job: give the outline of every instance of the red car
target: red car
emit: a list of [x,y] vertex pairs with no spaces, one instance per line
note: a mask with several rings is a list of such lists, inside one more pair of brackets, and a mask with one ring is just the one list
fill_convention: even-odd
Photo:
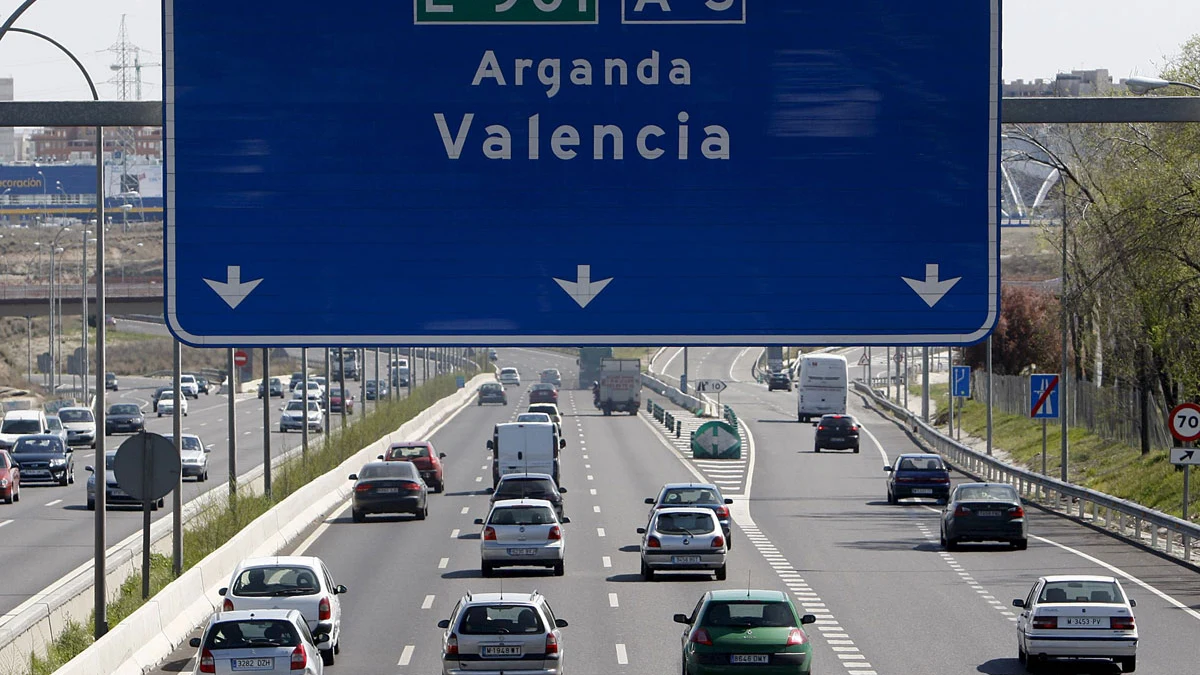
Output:
[[[341,414],[343,403],[343,397],[341,389],[336,387],[330,390],[330,412]],[[345,402],[347,414],[354,414],[354,398],[352,394]]]
[[440,493],[444,491],[443,465],[441,459],[446,457],[445,453],[438,453],[430,442],[426,441],[413,442],[393,443],[385,455],[380,455],[379,459],[386,461],[409,461],[415,465],[423,479],[433,492]]
[[558,403],[558,391],[553,384],[543,383],[533,384],[529,392],[529,401],[531,404],[536,403]]
[[20,469],[14,465],[12,458],[7,451],[0,450],[0,498],[5,503],[10,504],[20,499]]

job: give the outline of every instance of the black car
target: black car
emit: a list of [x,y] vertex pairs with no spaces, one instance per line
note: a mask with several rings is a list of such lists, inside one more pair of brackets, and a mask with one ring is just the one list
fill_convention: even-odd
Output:
[[478,406],[487,403],[499,403],[503,405],[507,405],[507,397],[503,385],[497,383],[489,382],[482,385],[479,390]]
[[777,389],[792,391],[793,387],[790,376],[785,372],[775,372],[770,375],[768,381],[768,391],[773,391]]
[[819,452],[823,449],[851,449],[855,453],[859,453],[860,426],[857,420],[850,415],[832,414],[822,416],[814,425],[816,429],[814,436],[814,452]]
[[305,374],[300,372],[292,373],[288,387],[288,391],[293,391],[298,384],[302,383],[305,379]]
[[115,433],[136,433],[144,430],[144,416],[139,406],[135,404],[121,403],[110,406],[105,421],[105,435],[111,435]]
[[[284,398],[285,394],[282,382],[279,378],[270,378],[269,385],[270,397],[274,398],[275,397]],[[257,396],[260,400],[264,397],[262,384],[260,380],[257,390]]]
[[954,550],[959,543],[967,541],[1005,541],[1018,550],[1025,550],[1028,544],[1027,533],[1027,522],[1021,500],[1015,488],[1010,485],[1001,483],[965,483],[956,486],[948,503],[943,510],[941,522],[941,542],[947,551]]
[[152,404],[152,412],[158,413],[158,402],[164,392],[173,391],[173,386],[164,386],[156,389],[151,396]]
[[496,488],[487,490],[492,494],[488,503],[493,504],[497,501],[511,499],[541,499],[551,502],[560,522],[564,517],[564,510],[562,494],[567,492],[566,488],[559,487],[549,474],[529,473],[525,474],[509,474],[502,477]]
[[367,380],[365,384],[365,393],[364,395],[366,400],[375,400],[378,398],[387,398],[390,394],[390,390],[385,380]]
[[415,465],[411,462],[390,461],[369,462],[356,474],[351,474],[348,479],[356,481],[353,490],[352,516],[353,522],[363,522],[367,514],[396,513],[410,513],[418,520],[424,520],[428,514],[427,502],[428,488]]
[[59,436],[46,434],[20,436],[10,452],[13,461],[19,465],[21,483],[36,482],[56,482],[60,485],[64,486],[74,482],[74,456],[70,446],[66,445]]
[[186,373],[193,376],[197,384],[197,394],[210,394],[210,384],[206,377],[194,373]]
[[884,466],[884,470],[889,473],[887,484],[887,499],[889,504],[895,504],[902,498],[934,498],[943,504],[948,500],[950,489],[949,471],[939,454],[902,454],[897,459],[895,465]]

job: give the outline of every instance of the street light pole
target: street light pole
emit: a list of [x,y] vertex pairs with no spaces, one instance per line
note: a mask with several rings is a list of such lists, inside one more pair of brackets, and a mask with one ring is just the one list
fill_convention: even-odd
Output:
[[82,250],[81,299],[82,352],[81,365],[81,378],[84,402],[88,399],[89,387],[87,377],[89,373],[88,362],[88,327],[87,320],[88,308],[87,285],[88,278],[87,271],[87,253],[88,243],[96,241],[87,238],[93,233],[89,230],[83,230],[83,236],[84,244]]

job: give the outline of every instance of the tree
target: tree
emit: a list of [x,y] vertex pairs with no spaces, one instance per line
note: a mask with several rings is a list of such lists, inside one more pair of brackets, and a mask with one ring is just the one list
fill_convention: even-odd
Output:
[[[1009,287],[1002,288],[1001,311],[993,336],[993,371],[998,374],[1016,375],[1039,371],[1058,372],[1061,352],[1061,333],[1059,328],[1060,306],[1056,297],[1048,292],[1028,287]],[[986,344],[980,343],[966,349],[966,362],[974,368],[981,368],[986,366]]]

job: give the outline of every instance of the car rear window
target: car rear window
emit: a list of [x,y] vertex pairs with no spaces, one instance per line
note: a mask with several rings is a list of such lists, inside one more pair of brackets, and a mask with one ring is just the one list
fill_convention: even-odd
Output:
[[657,531],[664,534],[689,534],[693,535],[711,532],[715,529],[713,515],[709,514],[689,513],[660,513],[657,519],[656,526]]
[[494,509],[489,519],[488,523],[492,525],[543,525],[555,522],[554,516],[549,508],[540,506],[515,506]]
[[1059,581],[1047,583],[1043,588],[1039,597],[1039,603],[1124,603],[1124,598],[1116,583],[1109,581]]
[[521,605],[480,605],[467,608],[460,622],[459,633],[469,635],[534,634],[544,632],[544,626],[537,612],[533,607]]
[[898,468],[899,470],[910,471],[933,470],[944,470],[944,466],[940,458],[934,457],[918,457],[916,458],[906,458],[901,461]]
[[11,420],[5,420],[0,428],[0,433],[15,434],[34,434],[41,433],[42,429],[39,421],[32,419],[15,419]]
[[794,614],[788,604],[783,602],[738,601],[736,602],[711,602],[707,608],[701,622],[701,626],[720,627],[789,627],[795,625]]
[[820,424],[823,426],[835,429],[848,429],[854,426],[853,422],[850,418],[844,417],[838,418],[822,418]]
[[387,457],[390,460],[404,460],[417,458],[430,457],[428,446],[422,445],[418,446],[392,446],[389,450]]
[[536,405],[530,406],[528,412],[544,413],[552,417],[558,413],[557,409],[551,405]]
[[282,620],[243,620],[217,623],[209,630],[204,647],[208,649],[244,649],[258,647],[293,647],[299,645],[299,635],[296,629],[290,622]]
[[551,481],[546,479],[512,479],[501,481],[495,493],[495,499],[514,499],[521,498],[544,499],[553,499],[558,493]]
[[418,474],[412,464],[407,462],[390,462],[386,463],[373,464],[365,466],[358,474],[360,479],[391,478],[407,479],[416,480]]
[[667,491],[659,503],[669,506],[702,505],[721,504],[722,500],[718,496],[715,491],[710,488],[674,488]]
[[959,488],[957,500],[970,501],[1004,501],[1008,502],[1017,501],[1017,495],[1015,490],[1006,486],[971,486]]
[[232,594],[245,597],[279,597],[317,594],[320,590],[316,572],[308,567],[298,566],[266,566],[250,568],[242,572],[234,582]]

